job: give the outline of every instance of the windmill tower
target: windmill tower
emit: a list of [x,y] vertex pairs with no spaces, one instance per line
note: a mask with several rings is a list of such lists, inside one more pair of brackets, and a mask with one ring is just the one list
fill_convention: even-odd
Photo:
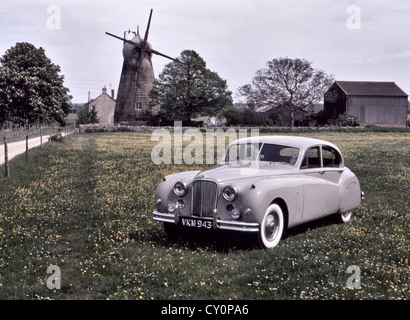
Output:
[[[152,14],[153,10],[151,9],[147,27],[143,40],[139,34],[139,29],[133,33],[134,37],[130,40],[125,37],[127,32],[124,32],[124,37],[122,38],[107,32],[105,33],[123,41],[123,57],[124,59],[117,96],[114,114],[114,123],[136,123],[140,121],[148,120],[151,116],[157,114],[159,110],[159,105],[152,105],[149,93],[153,87],[155,78],[152,61],[152,54],[159,55],[175,61],[179,61],[153,49],[151,45],[148,41],[148,37]],[[127,34],[132,34],[129,30]]]

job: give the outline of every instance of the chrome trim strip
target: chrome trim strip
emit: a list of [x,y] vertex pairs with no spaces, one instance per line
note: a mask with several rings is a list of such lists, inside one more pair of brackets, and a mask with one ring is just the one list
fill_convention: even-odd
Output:
[[215,231],[218,227],[218,213],[217,209],[214,209],[213,216],[213,228]]
[[250,223],[234,221],[226,221],[217,219],[217,226],[219,229],[236,231],[247,232],[258,232],[259,230],[259,224],[257,223]]
[[154,215],[153,220],[162,222],[175,223],[174,214],[170,213],[163,213],[156,211],[154,211],[153,214]]
[[[217,218],[217,213],[214,213],[213,218],[209,218],[193,217],[195,218],[199,218],[203,220],[212,220],[214,229],[218,229],[235,231],[248,232],[255,232],[259,231],[260,227],[259,223],[250,223],[246,222],[234,221],[221,220]],[[153,218],[155,221],[171,223],[179,222],[179,221],[182,216],[172,213],[163,213],[156,211],[153,212],[154,217]],[[189,219],[189,216],[185,217]]]

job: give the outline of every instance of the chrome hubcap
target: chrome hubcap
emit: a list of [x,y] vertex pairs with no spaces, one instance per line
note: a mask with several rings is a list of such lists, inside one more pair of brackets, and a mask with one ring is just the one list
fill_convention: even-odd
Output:
[[266,237],[268,240],[272,240],[276,237],[278,229],[278,222],[277,224],[278,219],[277,214],[274,212],[267,217],[265,225],[265,231]]

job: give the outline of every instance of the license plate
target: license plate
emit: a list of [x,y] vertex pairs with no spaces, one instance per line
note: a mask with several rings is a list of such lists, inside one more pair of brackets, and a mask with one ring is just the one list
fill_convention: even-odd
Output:
[[204,220],[195,218],[181,218],[181,222],[183,226],[188,227],[198,228],[207,229],[212,229],[212,221],[208,220]]

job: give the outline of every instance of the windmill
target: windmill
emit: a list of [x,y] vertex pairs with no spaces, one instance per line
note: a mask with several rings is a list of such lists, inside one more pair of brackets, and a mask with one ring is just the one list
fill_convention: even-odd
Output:
[[134,37],[130,40],[126,38],[126,31],[123,38],[106,32],[106,34],[123,41],[123,54],[124,60],[120,80],[114,114],[114,123],[136,123],[158,113],[160,107],[150,105],[150,100],[149,93],[153,87],[155,78],[152,62],[152,55],[155,54],[178,62],[180,61],[153,49],[151,45],[148,41],[148,37],[152,14],[153,10],[151,9],[145,34],[142,40],[139,34],[139,27],[136,32],[128,31],[128,34],[133,33]]

